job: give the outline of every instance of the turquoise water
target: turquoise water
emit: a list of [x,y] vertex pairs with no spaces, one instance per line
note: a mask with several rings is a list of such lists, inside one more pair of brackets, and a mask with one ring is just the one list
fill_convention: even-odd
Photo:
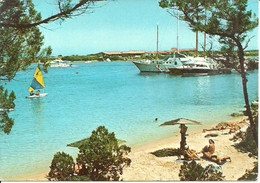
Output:
[[[231,113],[242,111],[244,104],[240,74],[193,77],[182,77],[161,73],[151,73],[141,74],[131,62],[101,62],[99,63],[75,63],[71,68],[50,68],[48,74],[43,73],[48,96],[41,98],[25,99],[36,65],[25,71],[18,72],[14,82],[6,83],[6,87],[15,91],[17,98],[15,102],[17,108],[9,115],[16,120],[10,135],[0,134],[0,178],[8,177],[41,169],[48,169],[53,156],[57,151],[64,151],[73,155],[77,154],[77,149],[65,146],[67,144],[90,136],[92,131],[100,125],[104,125],[111,132],[115,132],[117,138],[126,140],[128,145],[132,146],[167,137],[179,131],[178,126],[159,127],[160,124],[168,120],[182,117],[199,121],[204,125],[197,127],[189,127],[189,130],[193,128],[201,128],[205,125],[229,119]],[[258,71],[248,73],[248,88],[250,100],[255,100],[258,95]],[[154,118],[160,119],[155,123]]]

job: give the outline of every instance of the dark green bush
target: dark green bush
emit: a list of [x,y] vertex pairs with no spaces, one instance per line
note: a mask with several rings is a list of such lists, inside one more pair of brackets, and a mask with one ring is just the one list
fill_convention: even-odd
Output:
[[111,180],[119,180],[123,172],[123,167],[126,165],[130,165],[131,161],[129,158],[125,157],[130,151],[130,147],[123,145],[119,146],[118,141],[115,137],[114,133],[109,133],[107,129],[103,126],[101,126],[92,132],[92,135],[88,138],[82,140],[75,143],[70,144],[70,146],[77,147],[79,148],[79,152],[77,160],[77,164],[79,168],[79,172],[74,170],[75,166],[73,159],[70,155],[63,152],[61,153],[59,152],[55,154],[50,167],[50,171],[48,175],[48,180],[61,181],[92,181],[96,180],[100,181]]
[[48,175],[48,180],[61,181],[68,181],[73,176],[74,172],[74,163],[73,159],[70,155],[63,152],[57,152],[54,156],[50,168],[51,169]]
[[224,177],[219,169],[212,165],[209,165],[204,168],[199,164],[197,164],[195,160],[192,160],[190,163],[186,162],[183,163],[183,165],[181,165],[181,167],[179,175],[181,181],[223,181],[224,179]]
[[79,147],[80,150],[77,159],[77,163],[81,165],[82,169],[78,174],[86,176],[92,180],[98,181],[119,180],[123,172],[123,167],[126,165],[130,165],[131,161],[130,159],[125,157],[130,151],[130,147],[123,145],[119,146],[118,141],[115,136],[113,132],[109,133],[107,129],[103,126],[99,126],[97,129],[93,131],[88,141],[84,144]]

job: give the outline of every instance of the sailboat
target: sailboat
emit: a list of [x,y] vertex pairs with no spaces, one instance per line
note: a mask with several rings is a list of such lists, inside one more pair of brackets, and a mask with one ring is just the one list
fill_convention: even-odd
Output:
[[140,71],[141,72],[159,72],[157,73],[164,72],[169,72],[168,68],[171,67],[171,68],[180,67],[182,66],[182,63],[180,59],[176,57],[174,56],[176,55],[171,56],[167,56],[166,58],[162,60],[158,60],[158,24],[157,27],[157,47],[156,56],[156,60],[148,60],[132,61],[135,65]]
[[[30,96],[26,96],[26,98],[30,98],[43,97],[47,95],[49,93],[40,93],[40,90],[45,88],[44,82],[41,70],[37,67],[35,72],[34,75],[33,79],[29,88],[28,90],[30,93],[31,91]],[[35,90],[37,90],[37,93],[35,94],[32,92]]]

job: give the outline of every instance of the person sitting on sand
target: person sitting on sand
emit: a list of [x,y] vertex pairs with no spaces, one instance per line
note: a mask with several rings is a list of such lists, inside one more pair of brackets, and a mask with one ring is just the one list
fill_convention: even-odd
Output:
[[211,139],[209,139],[209,146],[205,146],[200,153],[203,153],[203,157],[217,163],[218,164],[223,164],[224,161],[228,159],[231,161],[231,158],[229,157],[225,157],[221,159],[215,154],[215,147],[214,143],[215,144],[213,140]]
[[195,158],[196,158],[200,160],[200,159],[196,153],[196,151],[191,149],[190,150],[188,145],[185,145],[184,155],[184,159],[187,160],[191,160]]

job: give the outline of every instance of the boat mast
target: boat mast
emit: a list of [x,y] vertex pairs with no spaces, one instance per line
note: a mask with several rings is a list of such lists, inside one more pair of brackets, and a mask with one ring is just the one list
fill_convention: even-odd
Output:
[[[204,59],[206,56],[206,33],[204,30]],[[205,10],[205,26],[207,22],[206,12],[206,8]]]
[[177,11],[177,53],[179,53],[179,11]]
[[[196,29],[196,57],[198,57],[198,31]],[[197,13],[196,18],[198,21],[198,15]]]
[[198,31],[196,31],[196,57],[198,57]]
[[157,26],[157,47],[156,58],[158,61],[158,23]]

